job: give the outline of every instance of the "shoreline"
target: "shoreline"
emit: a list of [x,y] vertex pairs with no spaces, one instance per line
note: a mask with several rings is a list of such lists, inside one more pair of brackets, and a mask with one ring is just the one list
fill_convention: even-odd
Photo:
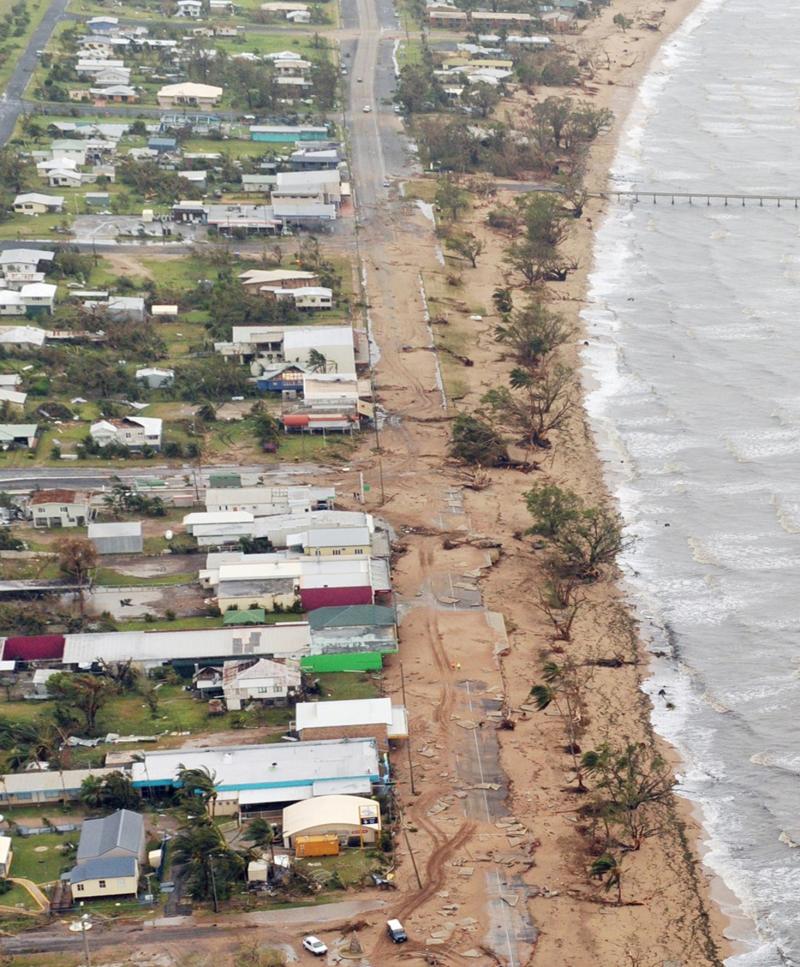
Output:
[[[693,850],[702,866],[704,885],[703,891],[709,905],[712,924],[726,943],[724,960],[751,952],[758,944],[756,924],[744,911],[739,898],[720,875],[706,861],[710,849],[702,804],[676,789],[674,795],[678,812],[683,816]],[[592,185],[601,190],[608,187],[612,174],[613,165],[642,88],[656,59],[662,54],[665,46],[703,4],[705,0],[674,0],[666,10],[660,37],[655,43],[645,36],[646,55],[636,71],[634,83],[624,86],[614,84],[616,89],[608,105],[614,112],[614,123],[603,143],[594,145],[590,151],[586,171],[587,181],[596,178]],[[590,230],[588,244],[590,259],[586,271],[581,273],[582,305],[578,313],[582,336],[588,337],[581,312],[588,303],[590,277],[595,269],[595,251],[596,235],[608,215],[608,205],[604,202]],[[648,714],[648,723],[656,744],[674,764],[684,766],[685,761],[681,752],[669,739],[658,731],[652,716]],[[606,490],[611,499],[615,498],[595,430],[591,426],[591,418],[584,412],[595,445],[595,454]],[[653,677],[655,657],[650,653],[643,635],[640,643],[645,658],[639,685],[648,701],[644,686]],[[634,617],[638,614],[635,599],[626,589],[624,576],[620,575],[614,580]],[[586,377],[594,379],[581,361],[583,405],[587,396]],[[642,9],[618,0],[613,7],[614,12],[626,6]]]
[[[591,84],[596,89],[591,104],[612,109],[615,119],[609,131],[593,145],[588,155],[584,183],[594,192],[607,189],[624,134],[653,63],[686,20],[702,5],[703,0],[674,0],[666,8],[650,2],[644,7],[629,0],[618,0],[576,38],[575,49],[594,44],[604,46],[608,64],[599,69]],[[674,806],[682,824],[692,857],[700,866],[694,887],[708,915],[710,931],[718,941],[722,960],[748,952],[757,938],[754,922],[744,914],[739,900],[720,875],[704,862],[709,850],[706,844],[707,833],[701,805],[675,790]],[[581,314],[588,301],[591,274],[595,268],[594,258],[597,233],[607,216],[610,204],[601,200],[591,200],[564,248],[580,260],[580,269],[568,284],[570,308],[565,314],[576,322],[580,339],[592,339]],[[581,374],[581,416],[589,441],[588,451],[575,460],[567,455],[565,462],[572,471],[585,472],[591,463],[591,478],[600,477],[592,488],[616,502],[597,434],[585,409],[588,375],[577,351],[577,365]],[[637,631],[640,662],[636,685],[644,704],[642,724],[656,747],[675,767],[684,764],[680,751],[656,730],[644,684],[653,676],[652,659],[643,635]],[[623,34],[610,23],[616,13],[643,15],[663,9],[665,15],[659,32],[633,28]],[[636,603],[625,587],[624,576],[619,572],[609,581],[611,596],[618,596],[632,620],[637,621]],[[634,64],[626,59],[634,55]]]

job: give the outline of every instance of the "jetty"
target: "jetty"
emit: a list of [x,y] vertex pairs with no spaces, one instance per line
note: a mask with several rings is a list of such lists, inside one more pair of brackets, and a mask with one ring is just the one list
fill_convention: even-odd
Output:
[[601,192],[587,192],[589,197],[607,200],[612,199],[619,201],[630,200],[637,203],[642,202],[656,204],[661,202],[673,205],[680,202],[686,202],[690,205],[703,204],[710,206],[714,203],[722,203],[723,207],[735,204],[745,208],[748,204],[760,207],[800,207],[800,195],[720,193],[701,191],[688,192],[670,191],[659,191],[642,189],[636,190],[624,190],[608,189]]

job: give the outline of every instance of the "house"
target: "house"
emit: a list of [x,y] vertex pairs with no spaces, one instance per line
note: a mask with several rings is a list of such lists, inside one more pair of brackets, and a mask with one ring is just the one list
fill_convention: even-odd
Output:
[[108,104],[131,104],[138,103],[140,98],[137,89],[133,86],[121,84],[113,84],[113,85],[93,87],[89,89],[89,93],[96,106],[105,106]]
[[113,296],[107,301],[88,300],[83,303],[85,309],[90,311],[95,310],[106,313],[111,320],[119,321],[144,322],[146,315],[146,304],[143,297],[133,297]]
[[102,448],[112,443],[134,449],[149,447],[157,450],[161,448],[163,423],[162,419],[134,416],[119,419],[98,421],[90,426],[90,434],[93,440]]
[[0,877],[7,878],[10,874],[13,856],[12,843],[11,837],[7,836],[0,836]]
[[268,288],[293,289],[316,286],[320,277],[315,273],[301,270],[275,269],[273,270],[248,270],[238,275],[243,286],[253,291]]
[[40,282],[21,285],[19,295],[27,316],[32,317],[44,314],[52,314],[57,289],[56,285]]
[[160,107],[170,108],[179,105],[186,105],[206,109],[213,107],[218,104],[223,94],[223,89],[215,86],[190,82],[164,86],[157,92],[157,100]]
[[312,149],[299,149],[292,152],[289,156],[289,161],[293,169],[297,171],[312,170],[338,169],[341,160],[338,148],[327,148],[318,150]]
[[[0,345],[23,346],[43,346],[47,334],[45,330],[37,327],[19,325],[21,326],[0,326]],[[21,301],[18,293],[10,293],[0,289],[0,314],[11,314],[17,315],[23,314],[24,310],[18,311]],[[13,300],[13,305],[9,306],[5,303],[9,297]]]
[[144,821],[141,815],[126,809],[122,809],[102,819],[88,819],[83,822],[76,858],[77,864],[64,878],[71,885],[75,899],[90,899],[100,897],[135,895],[138,891],[139,873],[147,857]]
[[246,193],[267,194],[277,184],[277,176],[268,174],[242,174],[241,179],[242,192]]
[[311,632],[311,655],[328,655],[354,653],[395,653],[398,649],[398,635],[396,615],[393,608],[379,605],[359,605],[361,606],[321,607],[307,615]]
[[371,795],[374,786],[381,781],[377,744],[371,739],[215,747],[200,749],[182,748],[144,753],[143,761],[132,764],[132,777],[135,788],[167,791],[179,787],[178,773],[181,768],[204,768],[216,776],[217,797],[214,806],[216,814],[232,814],[263,810],[323,795],[334,789],[337,794]]
[[6,450],[20,448],[35,449],[37,444],[38,424],[0,424],[0,450]]
[[335,487],[316,487],[309,485],[297,485],[295,486],[271,486],[224,488],[208,488],[205,497],[207,512],[218,513],[232,511],[245,511],[259,517],[332,508],[335,498]]
[[90,507],[90,498],[89,493],[63,489],[53,489],[49,490],[39,490],[33,493],[29,502],[30,513],[34,526],[42,528],[77,527],[86,526],[95,514]]
[[202,188],[206,188],[208,173],[206,170],[178,170],[178,176],[191,184],[196,185]]
[[160,154],[167,153],[172,153],[177,151],[177,138],[166,136],[153,136],[148,139],[148,148]]
[[0,403],[7,403],[11,406],[16,407],[23,408],[27,399],[27,393],[10,389],[0,385]]
[[372,549],[372,537],[368,526],[347,528],[316,528],[287,536],[287,546],[302,548],[304,554],[317,557],[324,556],[370,556]]
[[87,537],[100,555],[109,554],[121,554],[142,553],[143,547],[142,522],[110,522],[108,523],[89,523]]
[[13,204],[13,210],[17,213],[28,215],[34,215],[58,212],[63,211],[64,201],[63,196],[52,196],[35,192],[18,194],[15,198]]
[[260,376],[256,380],[256,385],[260,391],[277,393],[292,392],[302,396],[303,380],[306,370],[302,365],[295,363],[282,363],[263,369]]
[[428,12],[428,22],[431,27],[439,27],[451,29],[463,29],[467,24],[467,14],[463,11],[450,8],[448,9],[430,9]]
[[288,288],[263,286],[258,290],[265,296],[280,301],[291,301],[298,310],[327,310],[333,308],[333,290],[327,287],[311,286],[300,288]]
[[375,739],[380,749],[387,751],[389,741],[408,738],[408,723],[405,706],[393,706],[390,697],[381,698],[337,701],[303,702],[295,706],[295,729],[302,740],[309,741],[321,739],[370,737]]
[[[157,389],[170,386],[174,381],[174,370],[170,369],[162,369],[151,367],[144,367],[136,370],[135,376],[138,381],[143,382],[149,389]],[[159,315],[155,310],[158,306],[154,308],[154,315]]]
[[87,144],[84,140],[68,139],[59,139],[52,142],[50,149],[51,160],[72,163],[76,165],[82,165],[86,164],[87,154]]
[[223,693],[228,710],[239,710],[251,702],[273,705],[285,705],[300,692],[301,676],[298,663],[283,663],[264,658],[224,662],[222,674],[222,685]]
[[338,169],[325,169],[321,170],[289,171],[277,173],[277,191],[281,197],[288,199],[293,197],[302,198],[304,193],[309,192],[314,194],[320,202],[337,206],[341,203],[342,194],[341,185],[341,178]]
[[202,4],[201,0],[177,0],[177,16],[184,18],[199,19],[202,14]]
[[97,16],[91,18],[86,21],[86,25],[91,33],[113,33],[117,30],[119,23],[119,18],[112,16]]
[[0,252],[0,267],[5,277],[10,273],[21,273],[46,272],[51,266],[55,255],[54,251],[18,248],[10,249]]
[[82,183],[82,178],[80,172],[63,168],[55,168],[48,171],[46,177],[50,187],[80,187]]
[[358,796],[331,794],[304,800],[283,809],[281,826],[284,847],[293,849],[299,837],[335,835],[342,846],[355,845],[361,846],[374,844],[381,831],[380,805],[374,800]]
[[0,806],[22,805],[29,806],[40,804],[53,806],[60,802],[70,802],[79,800],[82,782],[89,777],[96,777],[102,779],[116,770],[102,768],[98,769],[64,770],[60,771],[34,770],[0,776]]

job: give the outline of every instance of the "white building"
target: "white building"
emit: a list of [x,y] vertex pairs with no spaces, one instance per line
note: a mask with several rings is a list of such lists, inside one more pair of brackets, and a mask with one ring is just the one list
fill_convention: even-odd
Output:
[[140,449],[147,446],[157,450],[161,448],[163,421],[159,418],[153,418],[134,416],[130,416],[119,419],[98,421],[90,426],[90,434],[93,440],[102,448],[114,443],[133,449]]
[[86,526],[94,515],[90,505],[90,497],[88,493],[63,489],[52,489],[35,491],[30,499],[29,505],[31,517],[35,527],[48,528],[66,528]]
[[18,194],[14,199],[13,208],[16,213],[28,215],[34,215],[58,212],[63,211],[64,201],[63,196],[53,196],[35,192]]
[[294,848],[297,837],[327,835],[337,835],[342,846],[374,844],[381,830],[380,806],[376,801],[359,796],[332,794],[301,801],[285,808],[282,815],[282,824],[283,845],[287,848]]
[[222,513],[243,511],[258,517],[321,510],[332,508],[335,498],[335,487],[316,487],[309,485],[273,486],[226,488],[208,488],[205,500],[208,513]]

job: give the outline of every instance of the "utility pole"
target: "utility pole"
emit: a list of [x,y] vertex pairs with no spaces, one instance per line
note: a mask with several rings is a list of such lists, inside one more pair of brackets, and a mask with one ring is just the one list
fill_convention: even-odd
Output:
[[214,910],[215,914],[219,912],[218,903],[218,899],[216,887],[214,868],[214,860],[215,854],[211,853],[209,856],[209,867],[211,880],[213,900]]
[[87,913],[83,913],[80,921],[86,967],[91,967],[91,961],[88,943],[88,936],[87,932],[90,925],[90,915]]
[[[408,727],[408,736],[406,740],[406,745],[408,758],[409,770],[410,784],[412,795],[416,795],[412,755],[411,752],[411,741],[410,724]],[[400,660],[401,690],[403,699],[403,704],[405,709],[407,724],[409,722],[405,685],[403,664]]]

